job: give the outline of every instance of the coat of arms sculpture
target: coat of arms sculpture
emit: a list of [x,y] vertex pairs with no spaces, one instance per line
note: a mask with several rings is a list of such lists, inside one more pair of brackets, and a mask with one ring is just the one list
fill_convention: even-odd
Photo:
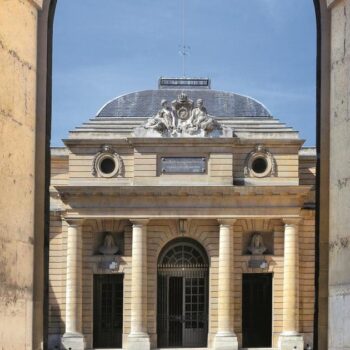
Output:
[[168,101],[164,99],[161,102],[161,109],[142,126],[138,128],[134,132],[136,136],[165,137],[193,137],[197,136],[210,137],[231,136],[233,131],[223,127],[213,116],[209,115],[202,99],[198,99],[195,107],[193,102],[186,94],[181,93],[176,100],[172,101],[170,108]]

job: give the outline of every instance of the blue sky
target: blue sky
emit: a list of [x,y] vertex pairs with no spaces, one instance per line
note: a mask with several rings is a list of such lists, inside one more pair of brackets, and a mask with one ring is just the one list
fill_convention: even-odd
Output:
[[[187,76],[211,77],[213,89],[235,92],[250,96],[262,102],[274,116],[300,132],[301,137],[307,140],[305,145],[315,145],[316,33],[314,9],[312,0],[185,0],[185,16],[186,42],[191,48],[187,61]],[[53,77],[53,107],[52,146],[62,146],[60,139],[68,137],[68,131],[92,117],[108,100],[125,93],[157,87],[157,81],[160,76],[182,76],[182,61],[179,51],[182,40],[182,0],[58,0],[54,25]]]

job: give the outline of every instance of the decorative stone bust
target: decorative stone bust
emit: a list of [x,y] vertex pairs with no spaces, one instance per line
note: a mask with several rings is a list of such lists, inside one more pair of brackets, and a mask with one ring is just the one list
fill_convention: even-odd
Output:
[[115,243],[114,239],[111,233],[109,232],[108,231],[105,235],[103,244],[99,247],[98,251],[104,255],[112,255],[116,254],[119,250],[119,248]]
[[267,249],[263,242],[263,238],[261,234],[259,233],[255,233],[252,237],[250,245],[248,247],[249,253],[250,251],[252,255],[262,255]]

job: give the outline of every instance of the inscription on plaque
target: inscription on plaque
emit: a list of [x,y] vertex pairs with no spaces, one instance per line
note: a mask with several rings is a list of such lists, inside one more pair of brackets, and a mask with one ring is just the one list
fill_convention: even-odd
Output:
[[268,266],[268,264],[266,260],[262,259],[253,259],[248,262],[248,266],[251,268],[257,268],[266,269]]
[[98,268],[102,270],[111,271],[115,271],[116,273],[119,269],[120,265],[120,257],[118,256],[113,257],[115,258],[106,257],[102,257],[100,261],[98,263]]
[[205,157],[161,157],[161,172],[166,174],[167,173],[179,173],[186,174],[197,173],[202,174],[206,172],[206,166],[207,162]]

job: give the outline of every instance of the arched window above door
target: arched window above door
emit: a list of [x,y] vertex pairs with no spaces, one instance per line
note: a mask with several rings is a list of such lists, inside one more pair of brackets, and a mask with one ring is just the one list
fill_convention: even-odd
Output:
[[208,267],[208,258],[206,253],[199,243],[193,240],[189,239],[178,239],[174,241],[172,241],[167,245],[166,245],[159,257],[158,263],[158,267]]

